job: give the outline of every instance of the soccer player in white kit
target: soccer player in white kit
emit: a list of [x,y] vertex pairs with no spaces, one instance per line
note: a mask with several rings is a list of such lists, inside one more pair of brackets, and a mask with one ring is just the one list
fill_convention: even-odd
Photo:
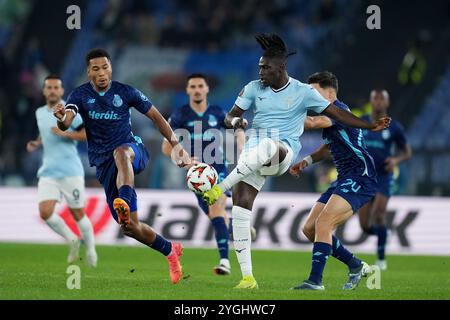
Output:
[[70,211],[76,222],[87,249],[86,254],[87,264],[93,268],[97,265],[97,254],[95,248],[94,234],[92,224],[84,212],[85,199],[84,170],[76,146],[78,141],[86,140],[86,135],[80,115],[75,119],[72,125],[72,129],[64,132],[57,128],[56,119],[53,115],[53,107],[60,103],[64,92],[61,78],[55,75],[50,75],[44,80],[43,94],[46,100],[46,105],[36,109],[36,118],[40,137],[27,143],[27,151],[32,152],[42,145],[43,149],[43,162],[37,173],[39,179],[38,186],[39,211],[41,217],[51,229],[61,236],[68,242],[70,249],[67,261],[72,264],[78,259],[81,242],[60,216],[54,212],[56,203],[62,201],[62,195],[66,199]]
[[252,269],[250,231],[251,215],[254,200],[265,183],[266,176],[279,176],[285,173],[293,163],[301,148],[299,139],[304,129],[304,122],[308,111],[312,111],[329,117],[348,126],[373,130],[380,127],[384,128],[389,125],[390,118],[385,117],[371,123],[362,120],[352,114],[337,107],[326,100],[311,85],[305,84],[289,76],[286,68],[287,58],[294,53],[289,53],[285,44],[281,38],[274,34],[260,34],[255,37],[264,51],[259,61],[259,80],[252,81],[244,87],[231,110],[225,118],[226,125],[230,128],[246,128],[247,122],[241,117],[245,111],[253,108],[255,116],[253,122],[252,134],[246,144],[235,169],[221,182],[203,194],[204,199],[210,204],[214,203],[224,192],[233,187],[233,206],[232,210],[234,245],[236,254],[240,265],[243,278],[235,288],[240,289],[257,289],[258,285],[253,275]]

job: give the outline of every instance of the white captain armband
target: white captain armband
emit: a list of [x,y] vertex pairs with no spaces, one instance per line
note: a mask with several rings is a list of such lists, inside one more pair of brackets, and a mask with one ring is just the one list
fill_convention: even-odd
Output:
[[74,115],[75,117],[78,113],[78,107],[76,105],[72,104],[69,104],[65,106],[65,110],[68,111],[72,112]]
[[313,160],[311,156],[308,156],[304,158],[303,161],[306,161],[309,167],[313,162]]

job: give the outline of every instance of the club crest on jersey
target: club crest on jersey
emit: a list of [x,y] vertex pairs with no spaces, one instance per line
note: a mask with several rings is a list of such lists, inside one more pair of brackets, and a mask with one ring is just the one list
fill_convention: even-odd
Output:
[[294,99],[290,97],[289,97],[285,99],[286,105],[287,103],[288,108],[292,107],[293,103],[294,103]]
[[214,127],[218,124],[217,118],[213,115],[209,115],[208,122],[209,126]]
[[381,134],[383,139],[386,140],[390,138],[390,131],[387,129],[386,129],[382,131]]
[[123,105],[123,101],[119,95],[115,94],[113,100],[113,105],[116,107],[121,107]]

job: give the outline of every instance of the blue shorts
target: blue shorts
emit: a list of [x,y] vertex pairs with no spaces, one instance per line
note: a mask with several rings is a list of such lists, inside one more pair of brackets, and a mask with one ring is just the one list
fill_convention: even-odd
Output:
[[[98,167],[96,173],[97,178],[104,188],[107,201],[111,214],[116,221],[119,221],[113,206],[114,199],[118,197],[118,190],[116,184],[117,175],[118,171],[113,157]],[[142,143],[127,143],[133,150],[135,154],[135,158],[132,165],[135,176],[144,170],[149,161],[149,154],[145,147]],[[130,211],[133,212],[137,211],[137,196],[134,190],[130,204]]]
[[351,206],[354,213],[355,213],[365,204],[373,199],[377,190],[376,179],[367,177],[357,176],[353,176],[347,177],[340,178],[331,184],[328,190],[321,195],[317,202],[326,204],[332,195],[332,194],[336,194],[340,196],[346,200]]
[[[226,165],[222,164],[215,164],[217,165],[213,165],[213,166],[216,170],[218,174],[218,179],[217,183],[219,183],[224,180],[227,175],[228,175],[228,171]],[[202,197],[201,195],[197,194],[195,194],[196,198],[197,198],[198,204],[204,213],[207,215],[209,214],[209,207],[207,203]],[[229,190],[224,194],[228,197],[231,197],[231,190]]]
[[393,192],[394,182],[393,174],[391,173],[382,173],[384,174],[379,174],[377,177],[377,193],[379,193],[387,197],[391,197]]

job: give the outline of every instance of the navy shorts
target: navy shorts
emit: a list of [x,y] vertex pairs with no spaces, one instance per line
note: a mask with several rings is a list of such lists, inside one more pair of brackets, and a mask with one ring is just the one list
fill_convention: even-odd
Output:
[[332,183],[328,190],[321,195],[317,202],[326,204],[332,195],[332,194],[336,194],[340,196],[346,200],[351,206],[354,213],[355,213],[365,204],[373,199],[377,190],[376,179],[367,177],[358,176],[342,177]]
[[[217,164],[216,165],[212,165],[216,170],[218,174],[218,179],[217,183],[220,183],[228,175],[228,171],[226,165],[220,164],[221,165]],[[202,197],[201,195],[197,194],[195,194],[196,198],[197,198],[198,204],[204,213],[207,215],[209,214],[209,207],[207,203]],[[224,194],[228,197],[231,197],[231,190],[229,190]]]
[[393,189],[394,185],[394,181],[393,174],[391,173],[382,173],[384,174],[379,174],[377,177],[377,193],[379,193],[389,198],[390,197],[392,196]]
[[[119,196],[116,184],[117,175],[118,171],[113,157],[98,167],[97,168],[96,176],[104,188],[107,201],[111,214],[116,221],[119,221],[113,206],[113,201]],[[127,143],[133,150],[135,154],[135,158],[133,162],[133,166],[134,174],[136,175],[143,171],[149,162],[149,154],[142,142],[137,142],[135,143]],[[137,211],[137,196],[134,190],[130,204],[130,211],[133,212]]]

